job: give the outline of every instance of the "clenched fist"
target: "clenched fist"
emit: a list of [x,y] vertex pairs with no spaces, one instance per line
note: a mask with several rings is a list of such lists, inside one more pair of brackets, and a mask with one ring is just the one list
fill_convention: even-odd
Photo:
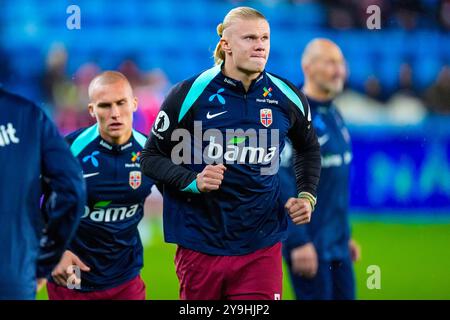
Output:
[[308,199],[302,198],[289,198],[285,205],[285,209],[286,208],[294,224],[298,225],[302,224],[309,223],[311,219],[312,209],[311,204]]
[[208,165],[204,168],[202,172],[198,174],[196,179],[197,187],[200,192],[209,192],[214,190],[218,190],[224,178],[224,173],[226,168],[222,163],[217,165]]

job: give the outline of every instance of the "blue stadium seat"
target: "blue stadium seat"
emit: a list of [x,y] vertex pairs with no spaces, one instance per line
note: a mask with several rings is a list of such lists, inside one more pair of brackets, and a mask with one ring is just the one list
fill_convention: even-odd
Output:
[[[86,61],[97,60],[102,68],[116,67],[124,57],[132,56],[146,69],[159,67],[168,73],[172,81],[180,80],[208,67],[213,63],[210,58],[219,39],[215,30],[216,26],[236,3],[220,0],[135,0],[111,2],[104,0],[79,0],[75,3],[81,7],[81,30],[70,31],[65,26],[67,2],[58,1],[45,6],[38,0],[5,1],[0,12],[2,31],[0,35],[2,48],[10,52],[12,65],[17,75],[35,77],[40,76],[48,50],[54,42],[63,42],[69,50],[69,69],[73,71]],[[385,29],[377,31],[360,30],[334,31],[325,28],[326,12],[320,3],[308,1],[295,4],[279,1],[272,6],[264,6],[262,1],[249,4],[262,10],[272,25],[272,52],[268,68],[272,71],[288,78],[294,82],[299,82],[303,79],[300,70],[300,55],[308,41],[315,37],[329,37],[341,46],[350,66],[350,85],[360,89],[370,74],[377,74],[385,87],[397,86],[399,67],[404,60],[412,61],[417,82],[421,87],[429,85],[434,79],[442,64],[450,64],[450,37],[446,34],[431,30],[407,32],[395,29]]]

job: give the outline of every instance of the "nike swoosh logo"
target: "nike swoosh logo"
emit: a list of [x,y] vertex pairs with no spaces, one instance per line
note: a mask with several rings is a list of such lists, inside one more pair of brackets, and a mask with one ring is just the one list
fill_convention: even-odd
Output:
[[83,177],[86,178],[87,178],[98,175],[100,173],[98,172],[94,172],[96,173],[84,174],[83,173]]
[[211,119],[223,114],[227,112],[228,111],[224,111],[219,113],[214,114],[210,114],[209,111],[206,116],[208,118],[206,119]]
[[320,145],[321,146],[325,144],[329,139],[329,135],[327,134],[324,135],[320,137],[318,137],[318,141]]

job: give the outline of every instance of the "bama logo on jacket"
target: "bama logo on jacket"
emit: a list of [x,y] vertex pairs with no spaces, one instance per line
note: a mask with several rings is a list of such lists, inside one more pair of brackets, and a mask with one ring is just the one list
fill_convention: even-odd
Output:
[[94,206],[93,211],[87,206],[85,206],[85,212],[81,219],[87,218],[95,222],[111,222],[122,221],[126,219],[134,216],[138,210],[140,204],[135,204],[128,206],[116,207],[110,206],[112,201],[98,201]]

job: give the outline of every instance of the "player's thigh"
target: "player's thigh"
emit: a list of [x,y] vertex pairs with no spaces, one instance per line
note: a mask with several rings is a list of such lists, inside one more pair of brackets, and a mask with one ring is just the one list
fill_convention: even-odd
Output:
[[241,256],[232,257],[233,264],[227,277],[226,286],[226,298],[231,300],[240,299],[265,300],[280,300],[282,292],[282,277],[283,279],[282,268],[281,243],[278,243],[270,247],[261,249],[253,253]]
[[179,294],[181,300],[218,300],[223,299],[222,291],[224,275],[224,271],[228,267],[224,265],[226,262],[226,257],[216,256],[212,256],[184,248],[178,246],[175,258],[175,267],[177,276],[179,280]]
[[47,282],[47,291],[49,300],[89,300],[93,299],[93,298],[91,293],[83,292],[74,289],[70,289],[66,287],[60,286],[52,282]]
[[145,300],[146,296],[146,289],[145,284],[140,276],[140,274],[131,280],[115,288],[109,290],[108,294],[111,300]]

